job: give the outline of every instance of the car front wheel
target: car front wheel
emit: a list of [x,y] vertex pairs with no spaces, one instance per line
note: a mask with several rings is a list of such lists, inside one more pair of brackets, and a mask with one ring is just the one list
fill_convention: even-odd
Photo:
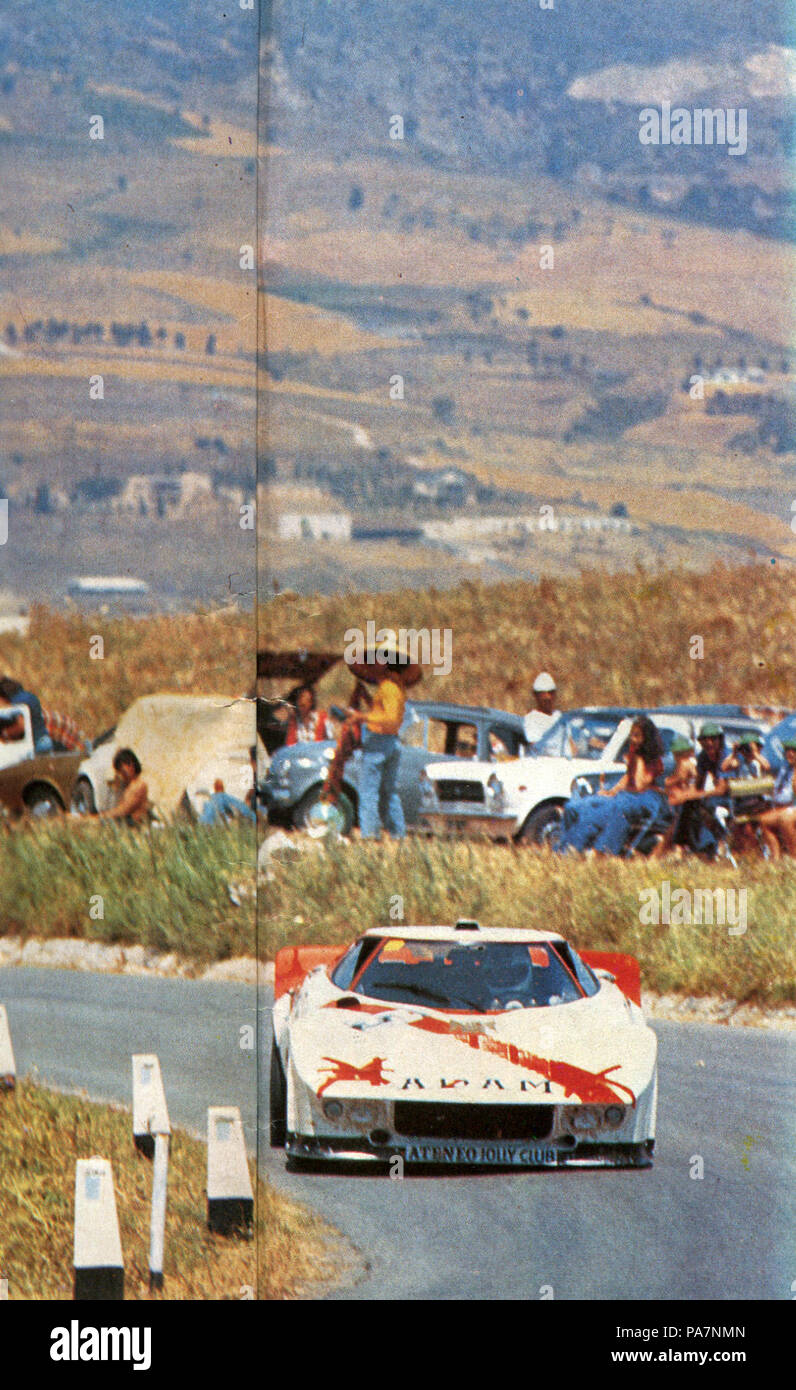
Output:
[[547,845],[558,835],[563,814],[563,805],[559,803],[549,803],[538,808],[527,817],[517,838],[519,843],[526,844]]
[[349,797],[343,791],[334,804],[325,802],[321,800],[322,786],[317,786],[306,793],[294,809],[292,817],[295,828],[319,835],[334,832],[341,835],[348,835],[355,824],[356,816],[354,807]]

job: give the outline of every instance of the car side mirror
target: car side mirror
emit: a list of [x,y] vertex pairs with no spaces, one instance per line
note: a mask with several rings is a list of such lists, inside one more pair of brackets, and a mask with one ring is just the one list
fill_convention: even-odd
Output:
[[610,983],[616,983],[616,976],[608,970],[601,968],[597,968],[593,971],[597,978],[604,980]]

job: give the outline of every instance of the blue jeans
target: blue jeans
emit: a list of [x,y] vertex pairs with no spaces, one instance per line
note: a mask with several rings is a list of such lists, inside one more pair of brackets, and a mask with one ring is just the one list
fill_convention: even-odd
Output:
[[661,794],[651,789],[642,793],[620,792],[612,797],[596,794],[582,798],[571,798],[565,809],[563,827],[559,843],[560,853],[570,849],[581,851],[591,847],[602,853],[619,855],[627,839],[633,814],[641,810],[657,811],[663,804]]
[[593,794],[585,797],[571,797],[564,810],[563,826],[558,845],[558,851],[563,853],[570,849],[583,851],[593,843],[608,818],[611,799],[599,794]]
[[361,835],[364,839],[377,838],[380,834],[382,818],[390,834],[397,839],[405,836],[405,823],[402,805],[396,787],[401,748],[397,735],[373,733],[365,727],[362,733],[362,752],[359,781],[359,820]]
[[634,792],[624,791],[609,799],[609,814],[592,846],[599,852],[615,855],[620,855],[628,838],[631,823],[639,812],[643,811],[655,814],[662,810],[664,803],[660,793],[650,788],[643,792]]
[[238,817],[247,820],[255,821],[256,817],[248,805],[241,800],[225,792],[216,792],[209,797],[199,817],[199,824],[206,825],[214,825],[220,822],[226,824]]

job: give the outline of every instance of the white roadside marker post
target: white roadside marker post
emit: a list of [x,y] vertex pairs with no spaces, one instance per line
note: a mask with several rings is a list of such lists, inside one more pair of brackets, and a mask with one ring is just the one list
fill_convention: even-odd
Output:
[[207,1223],[210,1230],[225,1235],[237,1230],[248,1234],[252,1226],[254,1201],[251,1179],[247,1160],[243,1128],[239,1108],[231,1107],[208,1107],[207,1206]]
[[149,1262],[149,1284],[150,1290],[163,1288],[163,1271],[169,1152],[169,1134],[162,1132],[157,1132],[154,1137],[155,1150],[154,1155],[152,1200],[151,1209]]
[[122,1301],[124,1297],[124,1266],[113,1182],[112,1166],[107,1159],[96,1157],[77,1160],[75,1178],[74,1244],[74,1300]]
[[133,1138],[136,1149],[149,1159],[153,1158],[155,1153],[155,1135],[159,1133],[169,1135],[171,1131],[159,1060],[156,1054],[133,1054],[132,1059],[133,1118]]
[[158,1056],[154,1054],[133,1054],[132,1060],[133,1104],[133,1134],[135,1147],[148,1158],[153,1158],[153,1181],[150,1223],[149,1282],[150,1289],[162,1289],[168,1176],[169,1146],[171,1130]]
[[16,1066],[6,1008],[0,1003],[0,1090],[11,1090],[15,1088],[16,1082]]

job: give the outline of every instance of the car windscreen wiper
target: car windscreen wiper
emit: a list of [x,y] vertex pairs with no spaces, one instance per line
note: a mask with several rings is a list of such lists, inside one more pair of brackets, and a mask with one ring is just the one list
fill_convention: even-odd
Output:
[[[380,989],[386,988],[406,991],[418,998],[424,998],[431,1002],[435,1002],[447,1008],[455,1007],[450,996],[438,993],[418,984],[405,981],[379,981],[376,987]],[[477,1002],[462,998],[461,1003],[462,1007],[468,1007],[479,1012],[484,1012]]]

